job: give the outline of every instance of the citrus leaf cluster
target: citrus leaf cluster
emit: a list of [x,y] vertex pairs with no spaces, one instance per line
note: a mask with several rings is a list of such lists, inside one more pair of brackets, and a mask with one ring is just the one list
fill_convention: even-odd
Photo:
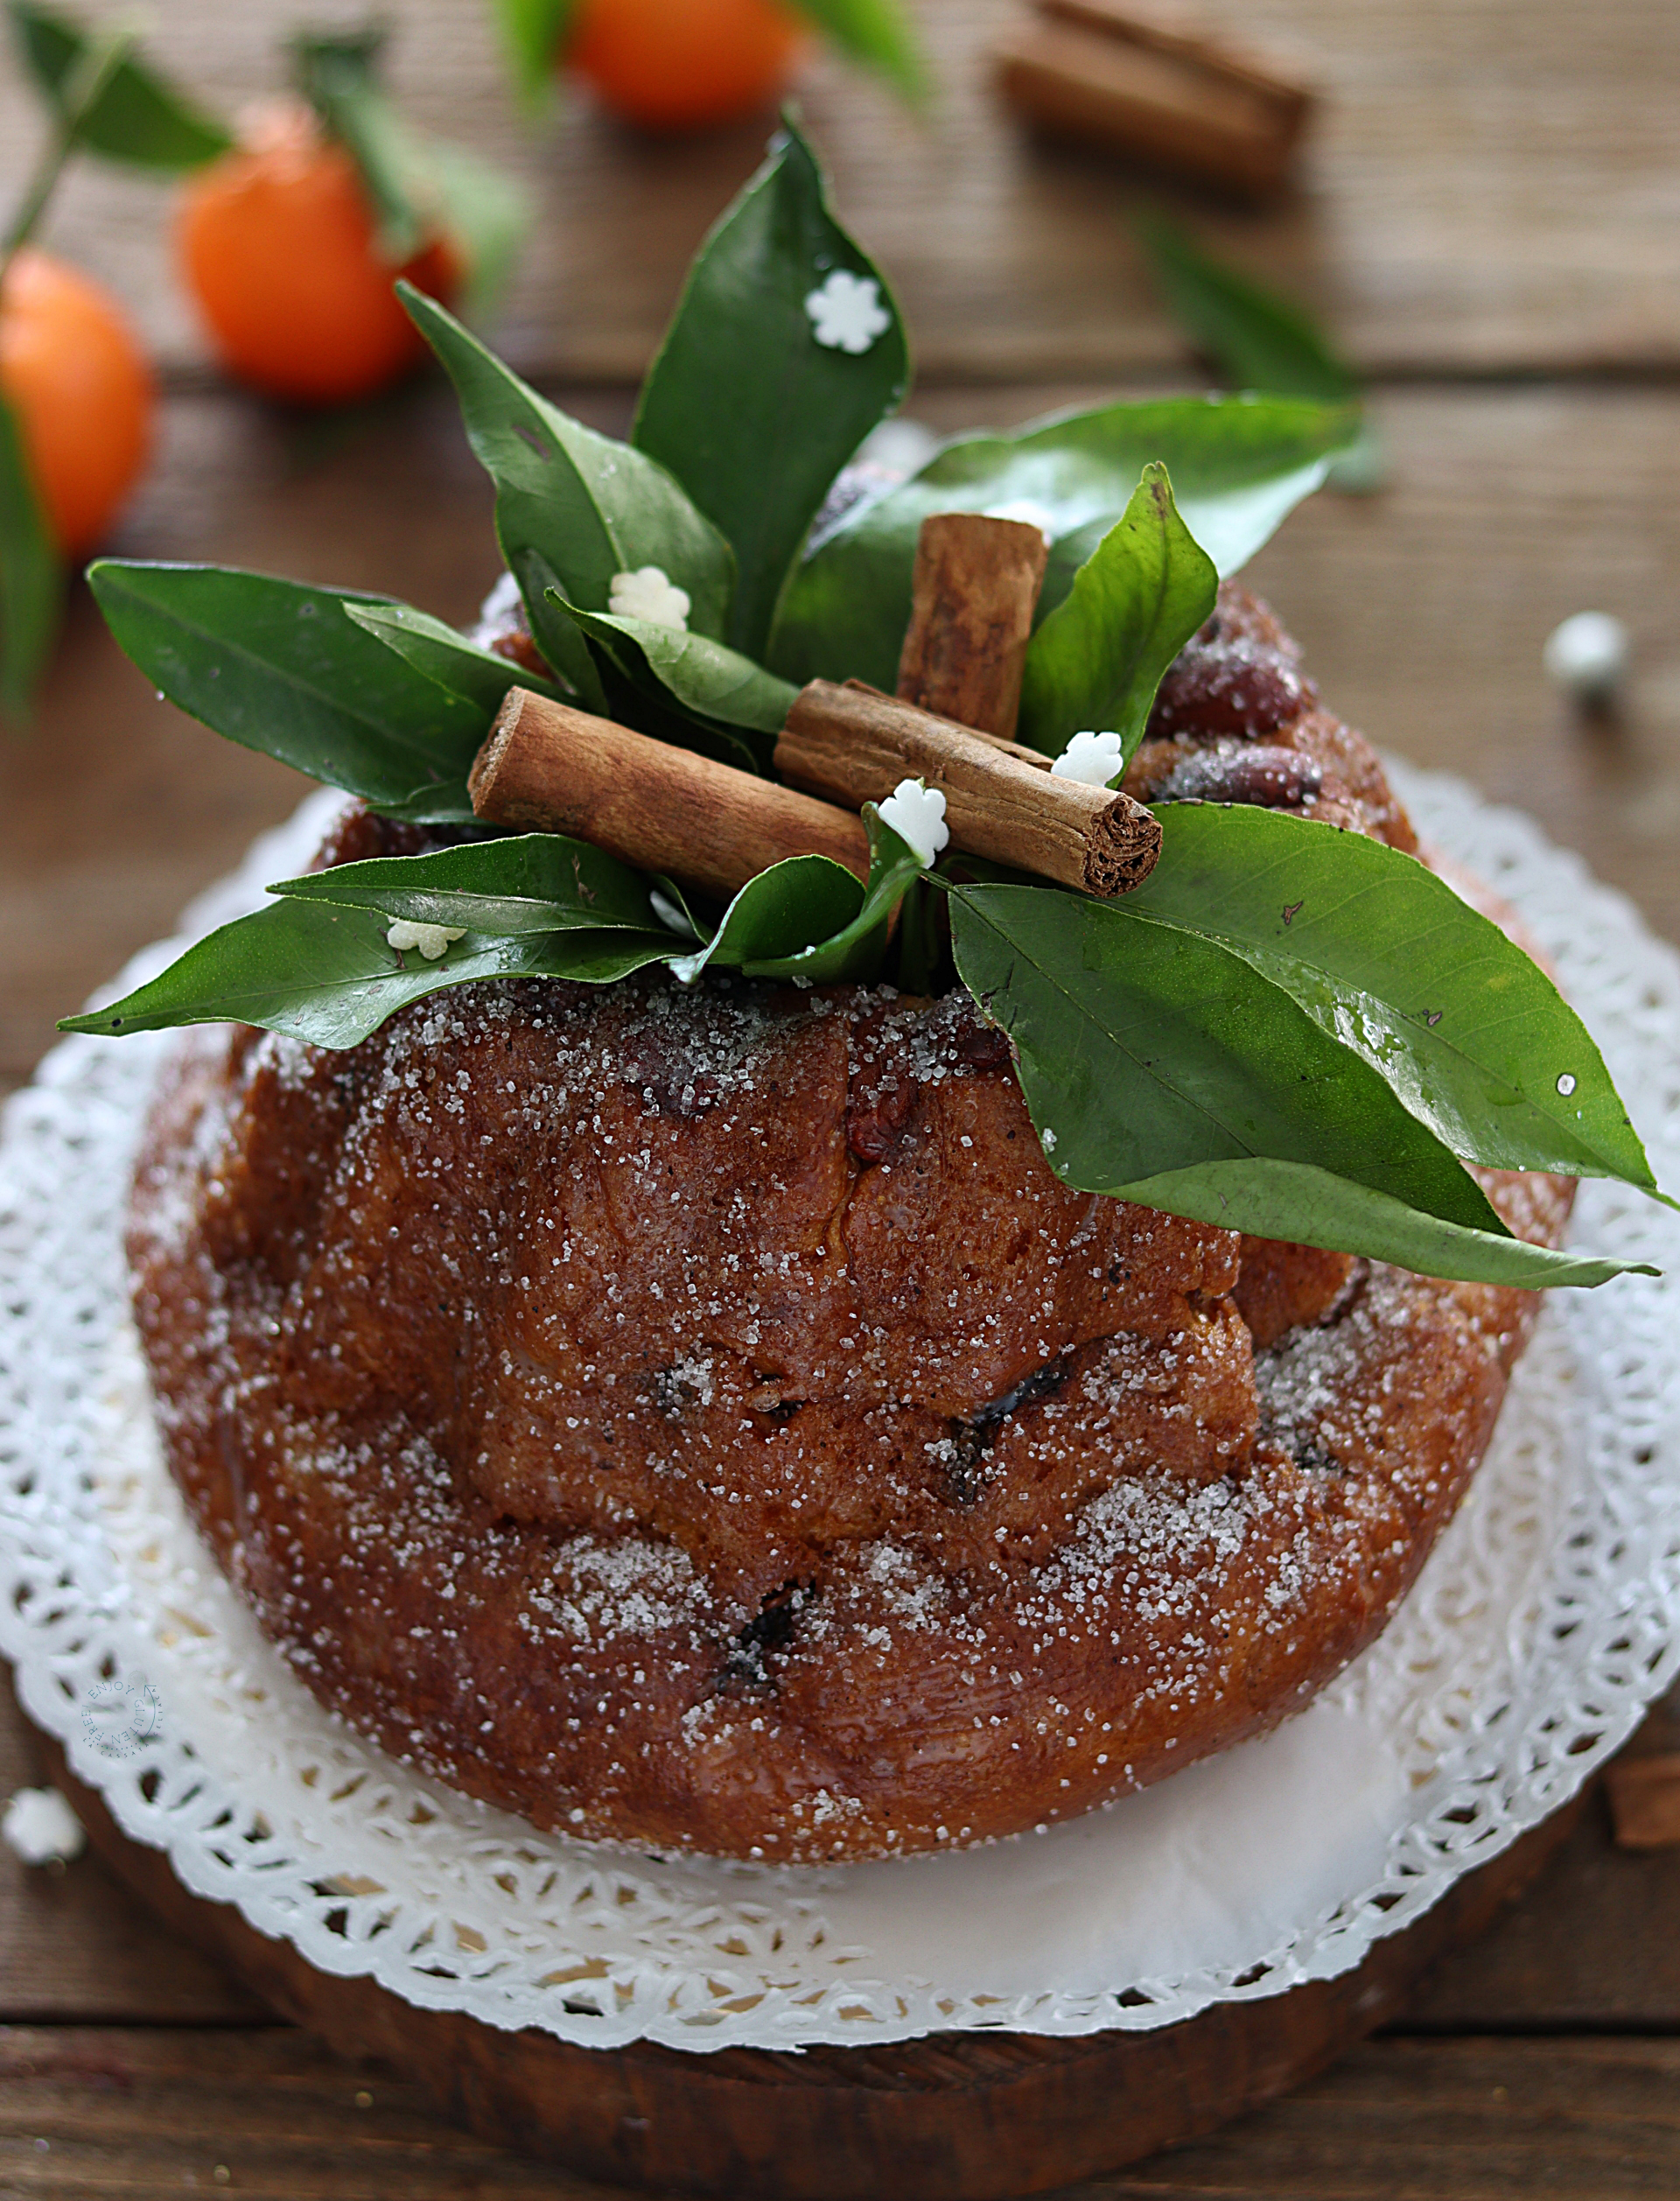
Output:
[[[1082,727],[1113,729],[1130,756],[1166,669],[1213,609],[1218,579],[1256,549],[1357,430],[1354,408],[1289,396],[1115,404],[945,445],[914,478],[844,507],[834,480],[904,390],[908,351],[886,284],[834,219],[812,154],[792,126],[702,247],[626,443],[596,433],[528,387],[444,308],[412,291],[405,302],[456,386],[470,443],[494,485],[496,536],[548,680],[393,599],[210,568],[101,564],[92,584],[119,641],[161,690],[212,726],[458,844],[280,882],[272,905],[198,943],[172,970],[72,1028],[110,1034],[232,1017],[333,1048],[354,1045],[402,1006],[452,985],[520,976],[604,984],[656,964],[691,984],[713,970],[820,984],[877,979],[932,989],[951,968],[1007,1035],[1049,1164],[1070,1184],[1268,1237],[1358,1252],[1442,1275],[1529,1285],[1601,1282],[1617,1265],[1528,1245],[1505,1226],[1476,1167],[1609,1175],[1657,1194],[1648,1164],[1590,1036],[1533,961],[1411,856],[1310,819],[1241,805],[1164,804],[1162,858],[1141,889],[1102,902],[948,856],[933,873],[868,805],[869,879],[813,854],[770,866],[718,908],[563,835],[486,836],[472,820],[466,774],[510,686],[522,683],[762,773],[801,680],[819,676],[892,685],[908,618],[916,534],[928,513],[960,508],[1034,521],[1050,540],[1049,571],[1023,681],[1022,738],[1054,754]],[[650,566],[668,619],[630,615],[624,589]],[[438,927],[436,957],[390,943],[397,921]],[[838,275],[849,312],[824,342],[823,284]]]

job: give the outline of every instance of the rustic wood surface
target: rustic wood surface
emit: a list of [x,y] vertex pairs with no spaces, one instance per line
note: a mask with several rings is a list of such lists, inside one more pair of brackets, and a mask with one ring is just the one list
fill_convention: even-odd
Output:
[[[1326,93],[1298,192],[1263,214],[1196,194],[1162,194],[1204,235],[1310,299],[1371,375],[1392,479],[1376,497],[1316,499],[1256,562],[1253,575],[1300,637],[1327,701],[1382,743],[1525,806],[1680,940],[1680,203],[1676,188],[1680,47],[1668,0],[1202,0],[1200,19],[1271,45]],[[1680,2190],[1680,1850],[1619,1851],[1596,1797],[1539,1883],[1484,1937],[1444,1961],[1390,2029],[1292,2097],[1207,2139],[1079,2190],[1097,2196],[1618,2197]],[[134,2197],[220,2188],[287,2197],[590,2196],[607,2190],[489,2147],[444,2122],[420,2089],[340,2063],[158,1924],[95,1859],[33,1872],[0,1856],[0,2192]],[[1026,0],[923,0],[942,95],[928,123],[907,126],[885,95],[818,58],[801,89],[845,211],[901,290],[922,369],[911,411],[939,429],[1008,423],[1114,386],[1188,387],[1183,348],[1150,296],[1125,218],[1152,182],[1121,165],[1032,141],[997,111],[983,50]],[[130,304],[161,363],[165,396],[159,459],[114,546],[133,555],[215,557],[393,592],[460,618],[494,575],[486,494],[442,394],[424,383],[348,419],[310,423],[227,392],[206,368],[161,232],[169,191],[87,166],[67,190],[47,241],[102,273]],[[80,591],[35,729],[0,743],[0,1092],[27,1076],[61,1015],[293,805],[303,782],[184,722],[121,660]],[[532,135],[513,119],[477,4],[407,0],[396,17],[397,79],[417,116],[510,162],[531,185],[542,220],[507,312],[508,348],[584,417],[619,430],[692,245],[758,155],[760,124],[682,145],[638,138],[580,105]],[[228,108],[275,85],[280,1],[164,0],[152,12],[156,47],[185,79]],[[1619,718],[1578,722],[1544,685],[1538,648],[1558,618],[1588,606],[1618,613],[1633,629],[1635,673]],[[35,120],[10,64],[0,66],[0,199],[30,158]],[[0,1709],[0,1797],[32,1776],[34,1742],[9,1704]],[[1680,1713],[1662,1709],[1635,1749],[1675,1750]]]
[[[1672,368],[1680,360],[1680,234],[1673,186],[1680,52],[1670,0],[1181,0],[1200,22],[1279,53],[1325,95],[1295,193],[1281,208],[1257,214],[1210,198],[1181,200],[1208,231],[1265,270],[1298,284],[1334,320],[1355,358],[1376,372],[1485,372],[1551,368]],[[998,111],[986,54],[998,35],[1023,21],[1029,0],[920,0],[939,95],[927,121],[909,125],[888,94],[823,57],[806,66],[798,90],[849,217],[903,295],[924,372],[967,380],[1157,371],[1180,356],[1177,341],[1152,299],[1125,218],[1149,178],[1105,157],[1037,142]],[[510,347],[520,363],[571,378],[640,375],[698,237],[759,156],[765,128],[755,121],[691,144],[636,137],[578,102],[535,132],[518,123],[503,88],[482,0],[404,0],[395,7],[394,77],[416,118],[509,164],[529,186],[542,221],[509,306]],[[112,280],[172,368],[201,357],[191,315],[174,286],[160,221],[172,193],[87,165],[65,196],[50,240]],[[276,29],[299,12],[271,0],[165,0],[150,11],[153,52],[227,113],[284,82]],[[17,88],[0,91],[0,188],[24,166],[33,116]]]

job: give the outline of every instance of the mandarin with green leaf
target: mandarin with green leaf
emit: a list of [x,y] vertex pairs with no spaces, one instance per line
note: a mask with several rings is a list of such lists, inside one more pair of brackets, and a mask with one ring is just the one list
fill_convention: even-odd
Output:
[[799,19],[774,0],[585,0],[564,56],[567,67],[588,82],[609,109],[631,122],[653,130],[683,130],[735,121],[766,108],[784,90],[805,42]]
[[155,400],[151,374],[138,340],[116,302],[92,277],[53,257],[27,247],[13,256],[0,298],[0,384],[19,422],[30,468],[52,537],[67,556],[86,552],[99,543],[145,465],[152,441]]
[[415,366],[426,347],[393,291],[398,277],[446,301],[458,291],[464,270],[448,241],[434,240],[404,265],[395,267],[381,256],[369,196],[350,151],[326,137],[306,106],[289,103],[267,110],[238,148],[200,172],[186,189],[177,236],[185,274],[222,363],[231,374],[271,396],[328,404],[365,397],[386,387]]

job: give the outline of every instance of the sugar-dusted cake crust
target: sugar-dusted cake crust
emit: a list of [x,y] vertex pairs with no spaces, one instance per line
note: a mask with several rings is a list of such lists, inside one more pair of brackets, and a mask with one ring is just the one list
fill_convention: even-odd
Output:
[[[130,1238],[136,1310],[171,1462],[192,1511],[267,1630],[315,1693],[395,1754],[544,1826],[663,1848],[799,1861],[864,1857],[982,1840],[1082,1812],[1277,1722],[1370,1641],[1410,1582],[1480,1458],[1534,1307],[1530,1293],[1444,1282],[1217,1230],[1063,1187],[1043,1160],[1004,1043],[961,992],[934,1004],[858,988],[801,992],[721,978],[689,991],[662,973],[599,990],[520,983],[434,996],[346,1055],[239,1029],[192,1034],[163,1078],[136,1178]],[[1133,778],[1143,793],[1190,768],[1231,774],[1409,845],[1410,831],[1365,744],[1324,716],[1264,609],[1233,595],[1176,670]],[[1557,1179],[1487,1176],[1492,1197],[1522,1235],[1556,1242],[1573,1188]],[[396,844],[363,819],[346,828],[337,857]]]

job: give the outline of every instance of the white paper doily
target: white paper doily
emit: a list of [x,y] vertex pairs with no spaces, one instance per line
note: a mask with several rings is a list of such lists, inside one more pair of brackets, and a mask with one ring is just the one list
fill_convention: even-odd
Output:
[[[1470,1497],[1383,1638],[1304,1714],[1277,1732],[1076,1823],[975,1852],[850,1868],[791,1869],[648,1858],[543,1834],[408,1772],[321,1711],[262,1638],[192,1530],[159,1461],[126,1305],[120,1232],[133,1146],[162,1041],[70,1040],[9,1106],[0,1168],[0,1634],[24,1702],[132,1837],[164,1849],[190,1889],[227,1901],[328,1973],[370,1974],[411,2001],[603,2047],[645,2037],[686,2049],[876,2043],[973,2026],[1065,2033],[1155,2026],[1342,1971],[1567,1798],[1627,1736],[1680,1658],[1680,1218],[1619,1186],[1584,1187],[1575,1227],[1581,1242],[1662,1265],[1668,1276],[1552,1296]],[[1680,1184],[1680,957],[1646,934],[1632,908],[1516,814],[1489,809],[1456,782],[1396,773],[1421,831],[1520,908],[1600,1041],[1664,1181]],[[318,796],[186,917],[192,934],[260,901],[262,883],[301,867],[338,798]],[[161,966],[179,942],[137,957],[120,985]]]

